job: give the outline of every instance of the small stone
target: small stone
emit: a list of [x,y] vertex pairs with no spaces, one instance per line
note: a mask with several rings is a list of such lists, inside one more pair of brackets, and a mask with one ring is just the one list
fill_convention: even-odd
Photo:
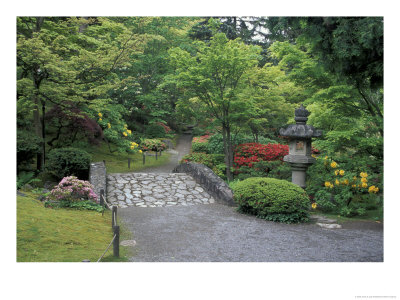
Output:
[[338,224],[331,224],[321,223],[317,223],[315,224],[323,228],[332,229],[338,229],[342,228],[342,226]]

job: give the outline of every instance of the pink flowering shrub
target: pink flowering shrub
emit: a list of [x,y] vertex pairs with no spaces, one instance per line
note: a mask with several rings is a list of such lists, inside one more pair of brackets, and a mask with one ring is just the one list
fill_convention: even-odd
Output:
[[98,199],[97,195],[93,191],[94,186],[87,181],[81,180],[74,176],[70,176],[68,177],[64,177],[56,187],[51,190],[50,194],[47,198],[47,200],[65,201],[72,202],[76,202],[88,200],[98,203]]

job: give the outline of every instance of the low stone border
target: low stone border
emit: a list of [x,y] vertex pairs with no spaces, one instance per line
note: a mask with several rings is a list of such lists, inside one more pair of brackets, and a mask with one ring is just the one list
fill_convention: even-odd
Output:
[[213,196],[216,201],[223,204],[231,206],[236,206],[236,203],[234,202],[233,193],[229,186],[209,168],[202,164],[190,162],[186,163],[183,163],[174,168],[173,173],[185,173],[189,174],[212,196]]
[[89,180],[90,182],[94,187],[94,191],[99,198],[100,196],[100,190],[104,188],[105,195],[107,195],[107,182],[106,167],[104,163],[105,162],[96,162],[90,164],[89,176]]

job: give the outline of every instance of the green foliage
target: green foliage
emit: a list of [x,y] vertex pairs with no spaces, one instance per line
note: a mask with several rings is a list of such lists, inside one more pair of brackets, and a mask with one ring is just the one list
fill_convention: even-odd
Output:
[[[224,153],[223,144],[223,138],[222,134],[213,134],[209,139],[207,152],[210,153],[218,154],[222,154]],[[237,145],[245,143],[250,143],[254,142],[254,138],[251,136],[242,134],[238,134],[233,136],[232,137],[232,144],[234,147]],[[257,141],[261,144],[275,144],[278,143],[274,140],[264,137],[260,136]]]
[[[334,160],[330,159],[326,156],[320,155],[317,159],[315,164],[308,168],[307,173],[308,180],[306,190],[316,203],[319,210],[330,213],[336,213],[346,217],[363,216],[367,210],[378,210],[382,208],[383,203],[379,201],[383,186],[383,181],[381,170],[382,166],[372,164],[371,160],[358,160],[350,159],[346,156],[339,156]],[[332,162],[338,163],[334,169],[331,165]],[[375,192],[373,188],[378,188],[379,193]],[[373,172],[378,170],[379,174]],[[366,176],[364,179],[361,175]],[[339,171],[343,171],[342,175]]]
[[145,135],[150,138],[162,138],[166,135],[164,127],[160,126],[162,125],[156,124],[155,123],[147,126],[145,131]]
[[208,167],[212,169],[214,166],[213,158],[212,155],[204,153],[193,153],[185,155],[184,155],[181,160],[180,163],[193,162],[203,164]]
[[90,154],[83,150],[74,148],[62,148],[58,149],[53,149],[49,154],[47,160],[47,170],[59,179],[67,176],[74,175],[81,179],[87,179],[89,174],[89,170],[91,158]]
[[142,139],[139,147],[142,151],[162,151],[166,149],[166,144],[160,140],[158,139]]
[[40,182],[40,179],[35,178],[35,173],[33,172],[20,172],[17,176],[17,189],[19,189],[25,185],[26,184],[30,184],[36,182]]
[[102,212],[104,211],[104,207],[99,204],[92,201],[87,200],[85,201],[74,202],[70,201],[61,201],[57,203],[49,201],[44,202],[45,207],[52,208],[68,208],[80,210],[90,210],[98,212]]
[[234,197],[239,206],[238,211],[246,213],[253,214],[265,219],[279,222],[292,223],[304,222],[308,221],[308,213],[310,205],[310,201],[305,191],[296,185],[286,181],[270,178],[259,178],[255,177],[244,180],[234,185]]
[[27,131],[23,130],[18,130],[17,135],[17,166],[21,165],[25,163],[31,163],[35,155],[41,152],[41,141],[38,137]]
[[242,180],[253,177],[266,177],[284,180],[291,182],[291,177],[292,173],[291,168],[287,163],[286,163],[279,160],[275,161],[261,161],[254,163],[252,167],[243,166],[236,170],[238,179]]
[[208,142],[193,142],[192,145],[192,151],[194,152],[198,152],[209,153],[208,150]]

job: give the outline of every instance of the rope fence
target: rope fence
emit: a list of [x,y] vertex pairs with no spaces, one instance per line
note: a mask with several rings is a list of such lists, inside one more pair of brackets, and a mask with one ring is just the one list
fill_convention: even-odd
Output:
[[[111,246],[112,244],[113,246],[113,256],[115,257],[119,257],[119,248],[120,232],[120,228],[117,224],[117,206],[113,205],[111,209],[112,213],[112,218],[111,225],[113,232],[113,237],[111,241],[103,253],[97,261],[98,262],[100,262]],[[105,194],[104,189],[100,189],[100,204],[103,208],[102,215],[104,215],[104,212],[105,208],[110,209],[110,207],[106,201],[105,198]],[[89,260],[84,260],[84,262],[89,262]]]

